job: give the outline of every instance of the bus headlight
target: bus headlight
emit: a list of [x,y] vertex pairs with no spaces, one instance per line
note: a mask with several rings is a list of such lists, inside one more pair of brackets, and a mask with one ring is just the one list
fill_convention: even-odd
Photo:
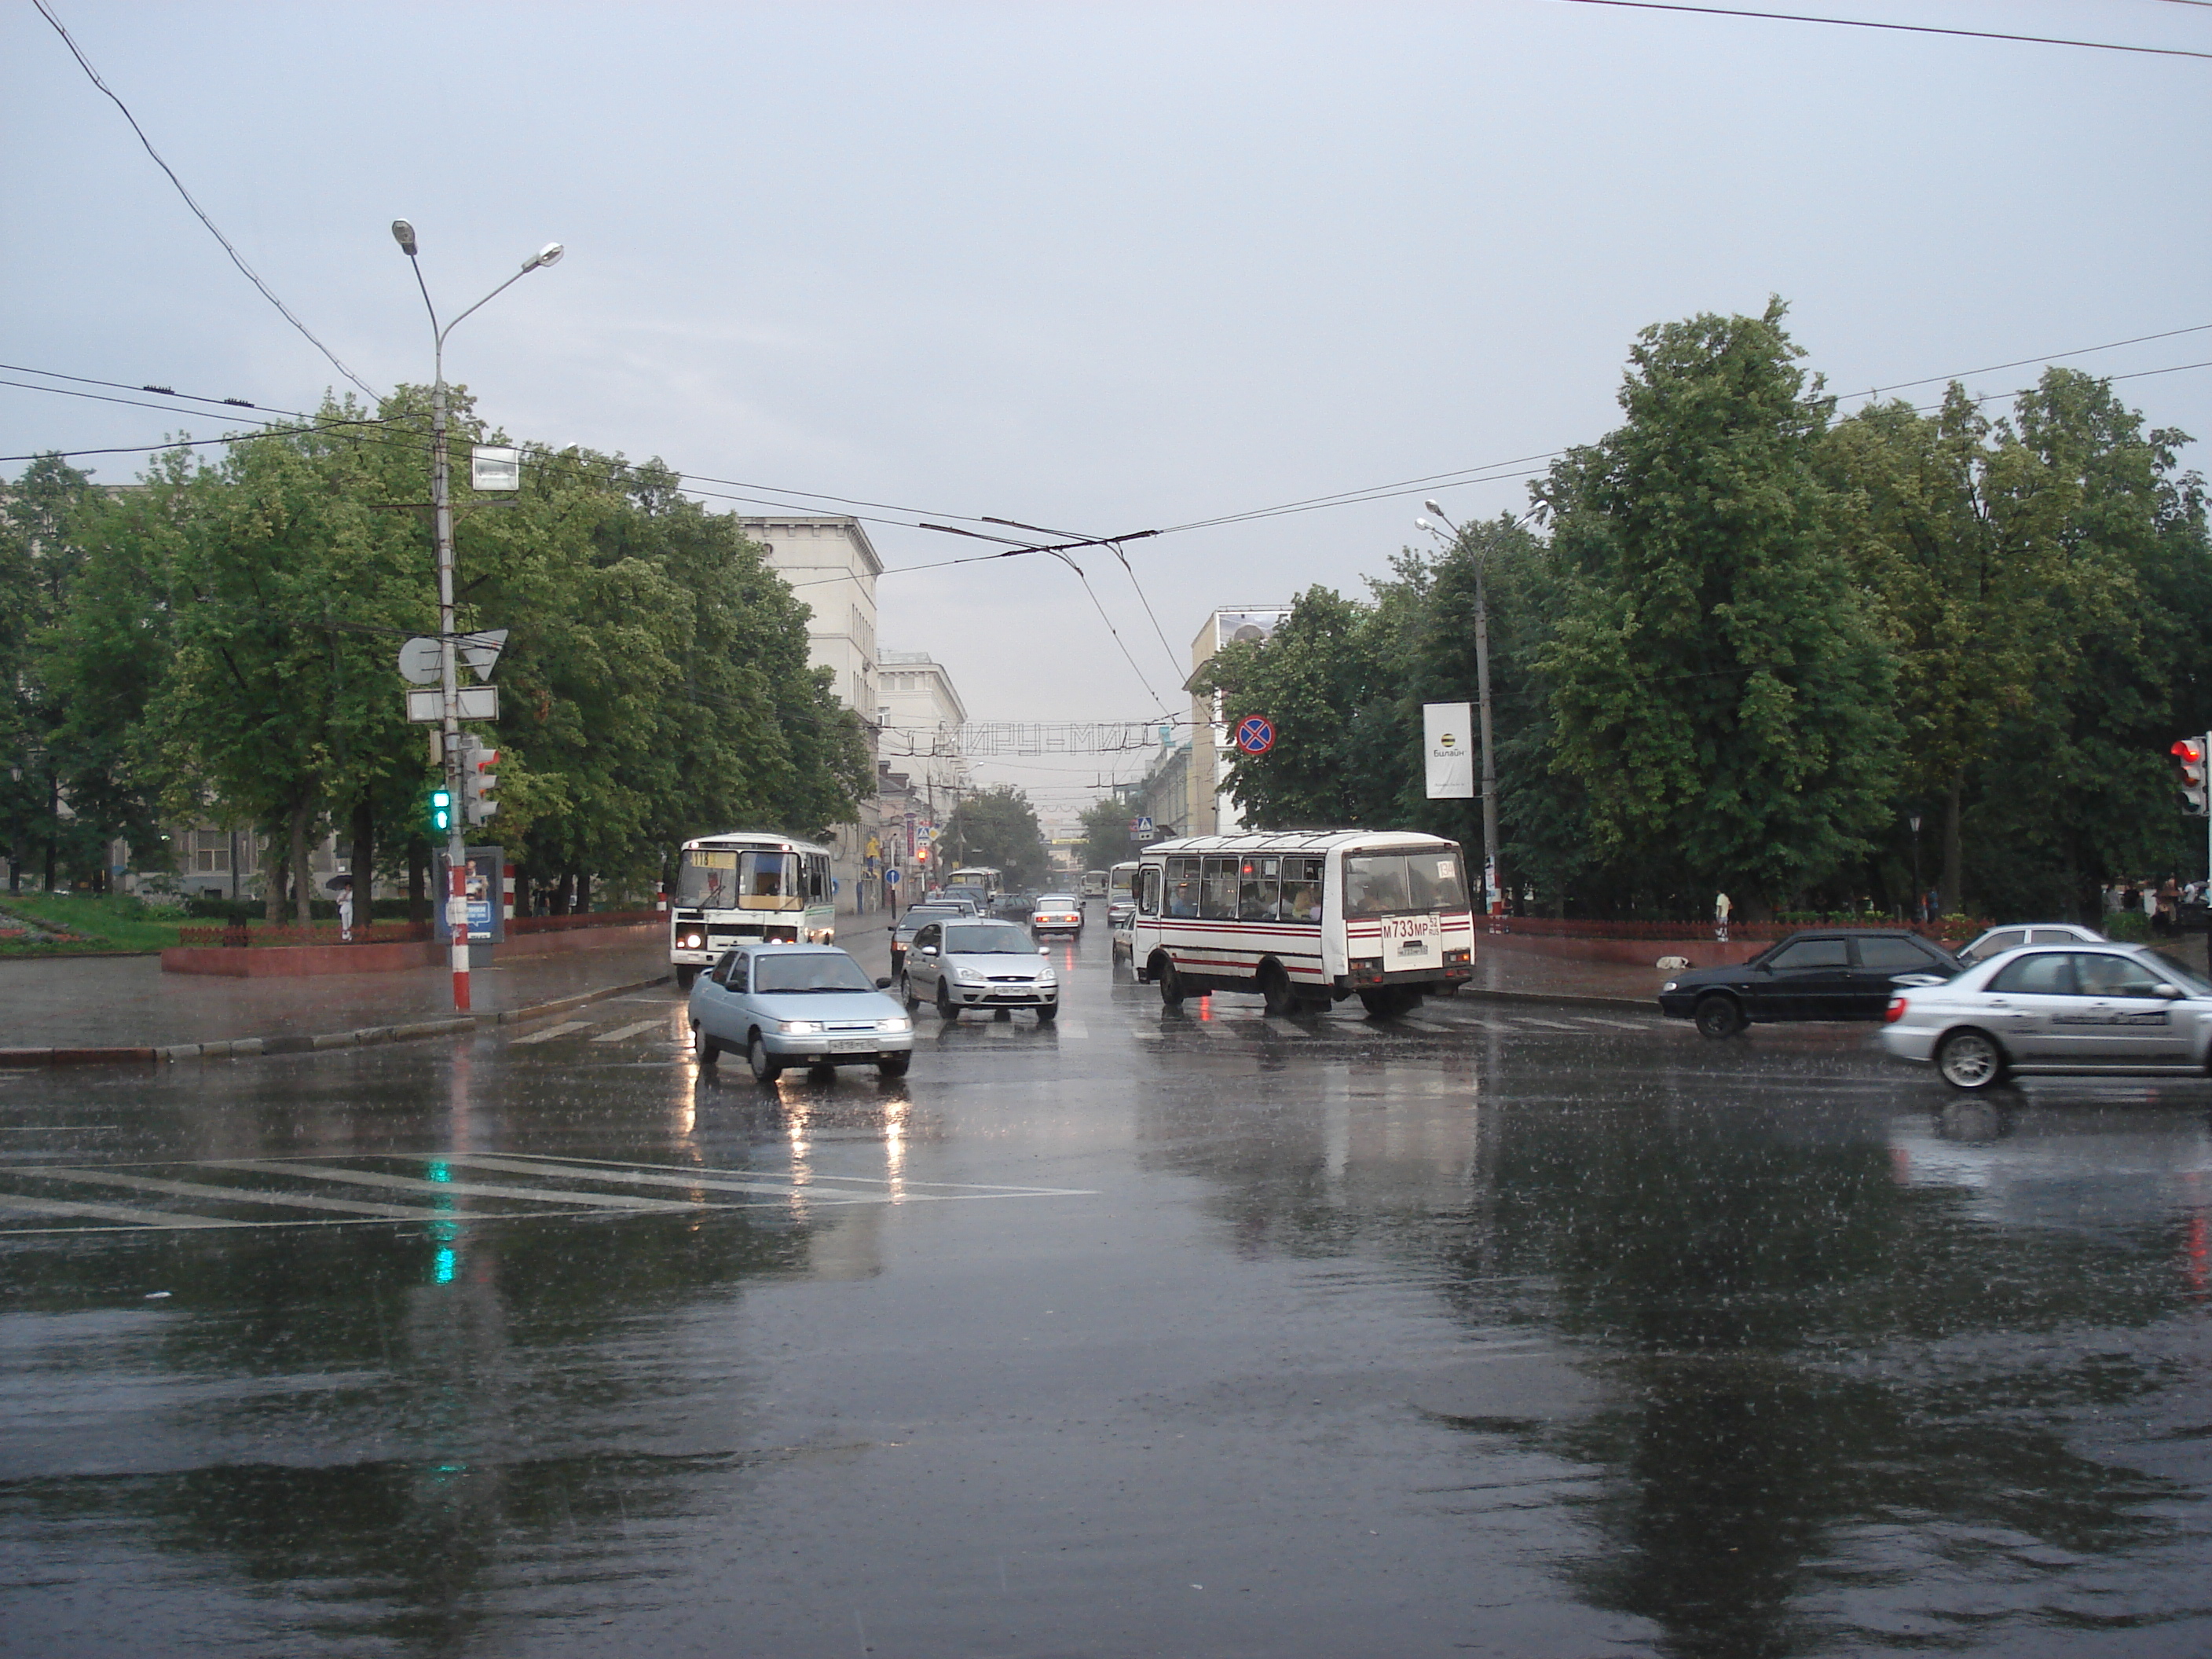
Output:
[[824,1030],[823,1024],[818,1021],[797,1020],[781,1022],[779,1028],[783,1035],[807,1035],[818,1034]]
[[678,936],[678,942],[679,948],[699,950],[704,946],[704,934],[699,932],[694,931],[685,933]]

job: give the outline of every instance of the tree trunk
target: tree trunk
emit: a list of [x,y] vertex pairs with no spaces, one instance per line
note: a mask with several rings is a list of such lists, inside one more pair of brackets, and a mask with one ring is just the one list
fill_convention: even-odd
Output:
[[550,915],[562,917],[570,913],[574,879],[574,872],[563,870],[553,888]]
[[313,817],[312,803],[303,798],[292,811],[289,827],[290,853],[294,891],[295,920],[300,927],[307,927],[312,921],[313,877],[309,855],[309,831]]
[[365,791],[355,805],[352,818],[352,855],[350,860],[353,909],[358,939],[366,943],[373,910],[374,811],[372,799]]
[[410,837],[408,844],[407,885],[408,915],[410,924],[419,927],[427,925],[430,919],[426,888],[427,884],[428,849],[424,839],[418,836]]
[[586,913],[591,909],[590,893],[591,878],[588,874],[580,873],[576,876],[574,908],[577,913]]
[[284,916],[284,902],[289,866],[288,860],[282,844],[276,836],[270,836],[264,856],[264,921],[272,925],[282,925]]
[[1943,849],[1943,864],[1939,896],[1942,914],[1964,914],[1962,818],[1963,775],[1954,773],[1947,793]]

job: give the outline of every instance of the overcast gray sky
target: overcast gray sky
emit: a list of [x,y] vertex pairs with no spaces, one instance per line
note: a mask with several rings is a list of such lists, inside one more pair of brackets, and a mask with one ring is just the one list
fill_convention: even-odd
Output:
[[[874,544],[894,568],[968,551],[917,518],[987,514],[1099,534],[1164,526],[1547,453],[1605,431],[1629,341],[1647,323],[1785,297],[1810,364],[1844,392],[2212,323],[2212,61],[1523,0],[1453,5],[161,5],[49,0],[86,53],[247,261],[337,355],[374,386],[429,378],[427,325],[388,222],[413,219],[432,289],[449,308],[474,300],[548,239],[570,250],[456,331],[447,367],[514,434],[666,460],[788,503],[799,489],[865,499]],[[9,364],[307,409],[337,374],[236,272],[27,0],[0,4],[0,338]],[[980,719],[1135,719],[1176,698],[1178,676],[1121,570],[1095,552],[1082,561],[1146,681],[1125,661],[1070,572],[1042,558],[887,575],[879,590],[882,643],[936,653]],[[1133,543],[1134,568],[1179,653],[1212,606],[1284,599],[1316,580],[1352,589],[1415,535],[1412,495]],[[1804,11],[2212,51],[2212,7],[2172,0],[1808,3]],[[0,454],[144,443],[221,422],[0,387]],[[2212,369],[2124,381],[2154,423],[2212,435]],[[1052,804],[1087,801],[1116,763],[1060,758],[986,768]],[[2212,362],[2211,330],[2069,360],[2113,374]],[[1455,517],[1520,507],[1523,477],[1437,489]],[[1969,377],[1990,393],[2028,384],[2031,368]],[[140,462],[86,457],[112,483]]]

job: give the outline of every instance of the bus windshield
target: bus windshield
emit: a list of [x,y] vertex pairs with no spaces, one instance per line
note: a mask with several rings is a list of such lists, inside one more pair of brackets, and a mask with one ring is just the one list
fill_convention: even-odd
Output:
[[676,902],[684,908],[783,911],[802,909],[805,904],[802,855],[793,853],[755,850],[696,849],[685,851],[678,876]]
[[1347,855],[1345,860],[1345,913],[1347,917],[1373,917],[1397,912],[1465,909],[1468,906],[1467,890],[1458,854],[1451,850],[1443,850]]

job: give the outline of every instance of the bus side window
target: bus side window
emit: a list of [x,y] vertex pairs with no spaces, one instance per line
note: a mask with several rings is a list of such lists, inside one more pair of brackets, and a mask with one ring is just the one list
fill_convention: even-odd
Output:
[[1172,918],[1194,918],[1198,915],[1199,859],[1194,856],[1180,856],[1169,859],[1166,867],[1166,879],[1168,886],[1168,915]]
[[1319,921],[1321,915],[1324,860],[1300,857],[1283,860],[1280,916],[1282,920],[1302,922]]
[[1239,860],[1231,856],[1211,854],[1204,856],[1200,915],[1205,919],[1235,920]]
[[1271,921],[1276,919],[1279,896],[1278,859],[1248,856],[1241,861],[1237,915],[1239,921]]
[[1140,873],[1138,904],[1139,913],[1146,915],[1157,915],[1158,908],[1161,869],[1157,866],[1146,866]]

